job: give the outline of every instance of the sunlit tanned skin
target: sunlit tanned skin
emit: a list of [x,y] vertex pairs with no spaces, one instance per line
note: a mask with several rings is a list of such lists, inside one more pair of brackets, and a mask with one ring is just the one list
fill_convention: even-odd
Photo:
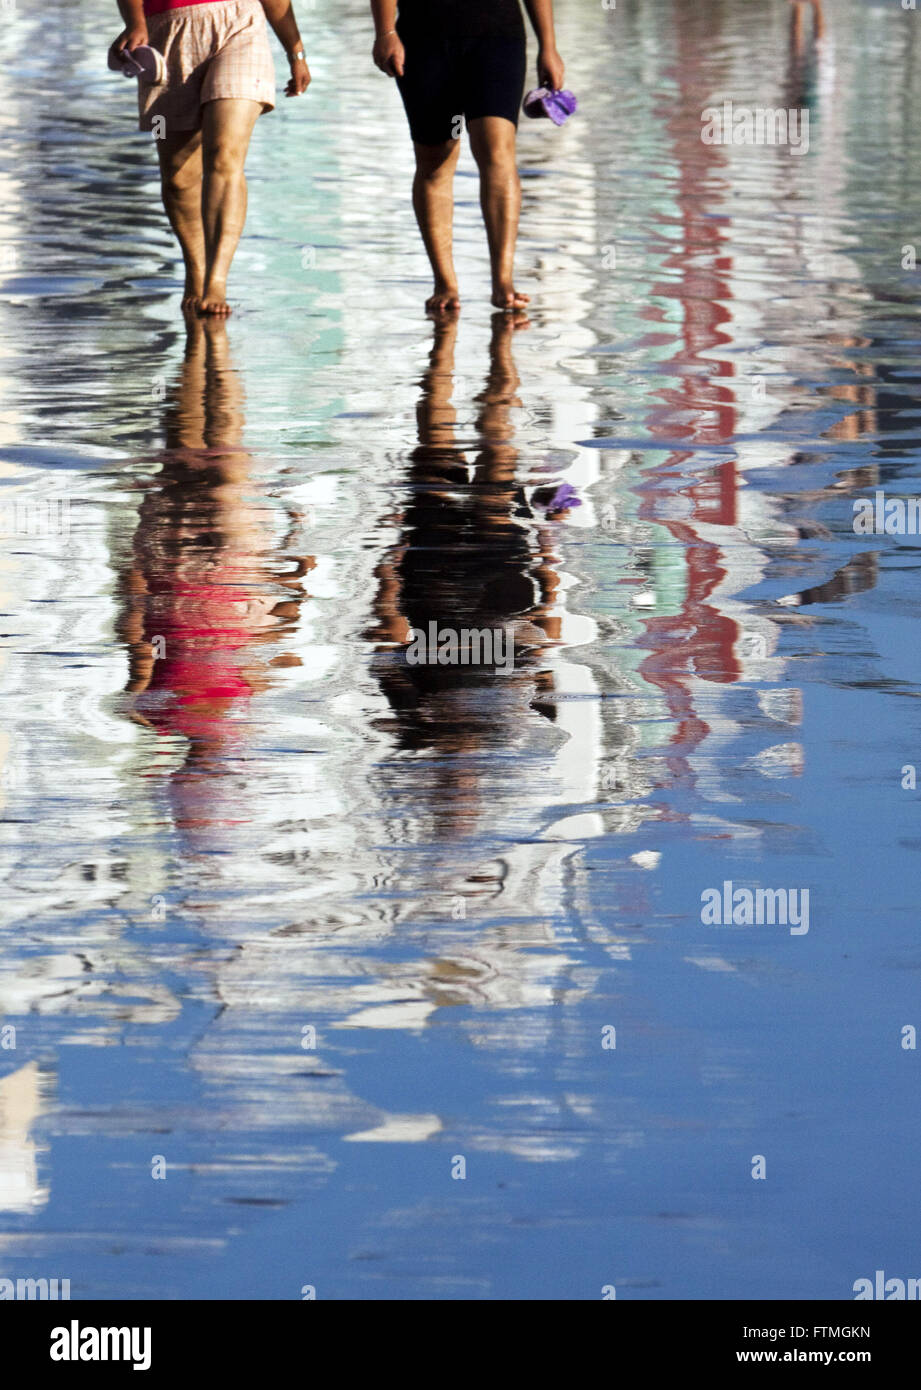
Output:
[[[180,244],[186,271],[182,308],[209,315],[225,316],[232,312],[226,298],[227,277],[246,220],[247,194],[244,166],[252,132],[262,108],[259,102],[235,99],[210,100],[205,106],[200,130],[171,132],[156,141],[160,165],[162,199],[172,228]],[[289,57],[291,76],[285,89],[288,97],[304,93],[312,79],[305,59],[293,56],[303,49],[291,0],[260,0],[268,20]],[[112,48],[130,51],[150,41],[142,0],[117,0],[126,27]]]
[[[480,201],[488,238],[492,280],[491,304],[505,311],[521,310],[530,297],[514,288],[514,261],[522,192],[516,162],[516,127],[504,117],[488,116],[469,121],[470,144],[480,174]],[[459,139],[452,139],[440,145],[414,144],[416,167],[413,189],[413,204],[420,231],[432,268],[435,287],[425,306],[431,313],[457,312],[461,303],[453,259],[453,182],[458,159]],[[556,47],[552,0],[523,0],[539,43],[537,66],[539,84],[558,91],[564,81],[564,66]],[[370,0],[375,29],[373,59],[379,70],[392,77],[404,75],[406,58],[404,45],[396,32],[397,0]]]

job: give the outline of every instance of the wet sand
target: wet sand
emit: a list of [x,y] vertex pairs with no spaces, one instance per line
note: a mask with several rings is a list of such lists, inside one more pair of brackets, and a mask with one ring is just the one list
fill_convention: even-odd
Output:
[[[581,112],[561,130],[525,121],[519,147],[525,194],[518,278],[533,298],[527,327],[492,317],[474,168],[465,147],[457,189],[461,320],[436,329],[421,312],[429,283],[409,204],[410,151],[397,92],[372,68],[365,0],[300,13],[314,86],[258,123],[249,165],[250,217],[231,280],[229,325],[183,325],[178,261],[160,209],[153,151],[134,129],[132,88],[105,70],[115,6],[50,2],[43,19],[18,4],[0,32],[0,471],[4,508],[0,658],[0,1277],[69,1277],[73,1298],[245,1298],[476,1299],[668,1299],[844,1299],[873,1270],[916,1276],[917,1061],[902,1030],[918,1024],[918,793],[910,783],[919,742],[916,536],[854,533],[854,500],[918,493],[918,274],[904,254],[921,224],[915,129],[921,62],[916,16],[897,7],[840,0],[819,48],[791,30],[788,3],[560,3],[559,41]],[[725,101],[809,111],[809,151],[703,143],[701,110]],[[808,892],[808,929],[702,920],[702,895],[724,886]],[[408,631],[500,631],[509,645],[501,670],[407,662]]]

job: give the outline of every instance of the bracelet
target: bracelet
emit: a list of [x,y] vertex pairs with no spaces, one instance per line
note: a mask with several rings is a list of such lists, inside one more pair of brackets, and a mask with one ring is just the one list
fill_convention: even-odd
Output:
[[303,48],[300,48],[292,54],[289,55],[289,62],[298,61],[305,61],[305,54]]
[[394,28],[379,35],[378,38],[381,39],[392,35],[396,35],[398,31]]

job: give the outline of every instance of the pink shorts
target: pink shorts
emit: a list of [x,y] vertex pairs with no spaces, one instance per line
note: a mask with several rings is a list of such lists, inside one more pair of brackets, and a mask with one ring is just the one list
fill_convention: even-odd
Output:
[[261,102],[264,111],[275,108],[275,75],[264,10],[258,0],[218,0],[169,10],[148,17],[149,44],[164,55],[168,77],[163,85],[152,85],[139,81],[139,128],[163,136],[177,132],[197,130],[201,126],[203,105],[213,100],[238,98]]

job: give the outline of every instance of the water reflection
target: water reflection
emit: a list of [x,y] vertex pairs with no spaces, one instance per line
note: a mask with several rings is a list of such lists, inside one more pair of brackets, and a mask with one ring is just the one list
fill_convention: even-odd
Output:
[[[398,534],[377,569],[372,625],[367,634],[375,646],[372,668],[392,712],[375,726],[390,735],[393,747],[374,778],[400,864],[399,875],[413,919],[440,918],[436,956],[391,970],[393,999],[344,1020],[349,1026],[419,1027],[437,1007],[464,1003],[519,1009],[579,996],[566,978],[569,959],[559,951],[561,914],[574,907],[571,862],[579,850],[580,833],[598,833],[592,815],[580,826],[564,816],[572,802],[594,801],[599,758],[596,719],[583,708],[561,712],[553,697],[574,667],[551,661],[564,635],[559,546],[560,528],[580,500],[573,487],[524,467],[514,422],[521,409],[514,340],[530,327],[526,318],[493,315],[484,385],[476,395],[472,431],[459,430],[454,394],[458,319],[437,323],[416,411],[418,443],[409,454],[399,488],[407,500],[381,523]],[[412,661],[412,633],[502,632],[510,644],[509,660],[499,665]]]
[[49,1193],[38,1177],[37,1146],[32,1130],[42,1110],[41,1072],[36,1062],[31,1062],[0,1078],[0,1211],[29,1212],[47,1202]]
[[[376,671],[394,713],[399,745],[402,749],[471,756],[507,746],[524,704],[552,686],[552,673],[541,665],[541,653],[560,636],[560,619],[555,610],[559,585],[550,523],[539,519],[539,505],[529,501],[519,478],[512,412],[520,405],[511,340],[528,322],[498,314],[493,317],[487,380],[477,399],[476,439],[458,440],[452,397],[457,318],[438,326],[417,412],[419,445],[411,454],[404,484],[410,495],[401,513],[384,519],[399,530],[399,539],[377,570],[379,586],[374,606],[377,623],[369,634],[397,659],[376,661]],[[514,678],[506,689],[494,669],[461,664],[414,663],[392,645],[407,643],[410,630],[428,634],[433,622],[438,630],[457,632],[474,629],[509,637]],[[463,802],[475,794],[475,786],[432,789],[434,802],[451,789],[443,803],[464,817]],[[543,493],[554,497],[558,489],[544,486]],[[558,522],[569,507],[552,513]],[[504,660],[504,640],[495,643]],[[543,708],[552,720],[553,706]]]
[[[768,0],[756,25],[748,3],[565,5],[559,23],[585,119],[520,132],[527,216],[520,251],[533,294],[531,327],[473,317],[434,329],[416,314],[420,261],[406,188],[366,151],[403,138],[400,104],[368,99],[366,0],[345,0],[316,23],[320,105],[309,143],[284,113],[253,154],[254,214],[240,254],[241,313],[176,340],[168,252],[144,158],[123,133],[130,95],[90,69],[111,35],[103,11],[50,4],[9,14],[0,174],[17,260],[0,264],[4,405],[0,481],[17,499],[71,498],[71,534],[7,536],[3,564],[1,1025],[16,1022],[16,1051],[0,1050],[0,1195],[4,1265],[46,1250],[80,1294],[295,1296],[306,1281],[332,1296],[594,1297],[609,1278],[628,1296],[842,1297],[884,1243],[893,1268],[910,1262],[911,1071],[882,1055],[914,1005],[913,800],[895,775],[916,747],[915,693],[911,543],[856,541],[850,503],[878,486],[917,490],[917,276],[900,259],[921,214],[910,132],[921,75],[916,17],[840,0],[815,32],[811,6]],[[804,940],[703,928],[699,891],[728,877],[814,888],[815,924]],[[809,106],[810,153],[701,144],[700,110],[723,100]],[[408,635],[436,628],[511,633],[511,661],[467,666],[411,663]],[[733,1163],[769,1142],[789,1155],[783,1202],[764,1223]],[[472,284],[485,271],[477,207],[459,199],[457,245]],[[466,1185],[447,1178],[452,1154],[476,1155]],[[49,14],[63,36],[63,58],[40,43]],[[167,1183],[149,1181],[151,1153],[167,1153]],[[71,116],[50,119],[50,83]],[[602,1028],[617,1024],[618,1050],[602,1050]]]
[[242,384],[230,358],[224,322],[190,322],[180,377],[166,411],[166,443],[158,476],[145,490],[132,547],[131,563],[120,578],[125,603],[118,630],[129,651],[130,716],[162,736],[180,737],[188,742],[184,762],[169,777],[175,824],[198,844],[207,828],[244,822],[247,817],[232,776],[246,755],[250,700],[272,686],[272,668],[297,663],[296,655],[275,650],[296,623],[300,605],[307,596],[302,581],[314,564],[313,556],[292,558],[292,547],[303,527],[297,512],[272,506],[253,478],[253,459],[242,443],[245,422]]

